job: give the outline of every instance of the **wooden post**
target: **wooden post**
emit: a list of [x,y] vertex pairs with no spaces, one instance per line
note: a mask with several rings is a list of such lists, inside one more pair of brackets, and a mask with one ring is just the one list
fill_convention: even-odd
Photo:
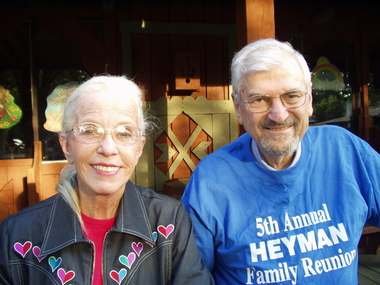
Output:
[[[268,38],[275,38],[275,30],[274,7],[274,0],[236,0],[237,41],[237,49],[239,50],[247,44],[259,39]],[[240,126],[239,134],[245,133],[244,126]]]
[[33,136],[34,142],[40,141],[39,140],[39,130],[38,109],[38,105],[37,82],[37,71],[35,67],[34,60],[34,56],[33,52],[34,46],[34,23],[30,21],[29,26],[29,33],[30,31],[29,38],[29,44],[30,66],[30,80],[31,84],[30,89],[31,93],[32,115],[32,120]]
[[354,91],[355,95],[353,99],[353,113],[356,127],[357,127],[356,131],[358,136],[367,141],[369,141],[369,130],[372,125],[372,118],[369,114],[369,91],[368,87],[370,70],[369,65],[369,46],[368,39],[362,36],[364,32],[364,27],[360,26],[360,31],[363,31],[356,39],[355,53],[356,79],[356,86],[354,86]]
[[236,3],[237,32],[238,44],[238,49],[240,49],[247,44],[256,40],[264,38],[274,38],[275,36],[274,2],[274,0],[237,0]]
[[41,179],[41,173],[42,151],[42,142],[40,141],[35,141],[34,144],[34,153],[33,164],[31,168],[27,169],[27,182],[28,200],[28,204],[29,206],[34,204],[40,201]]

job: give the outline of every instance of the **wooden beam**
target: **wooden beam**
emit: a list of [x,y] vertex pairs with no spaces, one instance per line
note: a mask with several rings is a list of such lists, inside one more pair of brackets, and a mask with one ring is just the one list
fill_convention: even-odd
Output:
[[275,36],[274,2],[274,0],[236,0],[237,28],[238,49],[240,49],[247,44],[256,40],[264,38],[274,38]]
[[29,50],[30,60],[30,80],[31,84],[30,88],[31,94],[32,114],[32,118],[33,138],[34,142],[39,141],[39,130],[38,107],[38,103],[37,82],[38,82],[37,75],[37,71],[35,65],[34,53],[35,41],[35,32],[34,25],[31,21],[29,24]]
[[41,173],[42,151],[42,142],[40,141],[35,141],[34,144],[33,164],[31,168],[27,169],[27,178],[28,204],[29,206],[34,204],[41,200],[40,198],[41,184]]
[[353,112],[355,123],[357,127],[357,135],[363,139],[369,142],[369,130],[372,125],[372,118],[369,114],[369,93],[368,84],[370,80],[369,76],[370,72],[369,53],[369,39],[363,36],[365,31],[365,27],[359,22],[359,31],[361,31],[358,35],[357,33],[355,48],[355,64],[356,70],[355,74],[356,80],[355,78],[356,85],[353,86],[355,95],[353,99]]

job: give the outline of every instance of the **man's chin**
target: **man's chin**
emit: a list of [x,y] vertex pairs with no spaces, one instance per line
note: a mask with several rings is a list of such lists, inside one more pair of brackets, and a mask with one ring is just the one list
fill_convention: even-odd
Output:
[[287,155],[295,152],[297,149],[299,143],[299,139],[298,136],[294,137],[284,136],[277,136],[268,138],[265,137],[260,140],[261,147],[266,151],[271,154],[278,155]]

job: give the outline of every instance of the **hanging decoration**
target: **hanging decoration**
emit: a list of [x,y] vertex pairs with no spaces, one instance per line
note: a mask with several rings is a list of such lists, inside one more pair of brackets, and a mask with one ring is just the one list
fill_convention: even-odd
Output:
[[53,91],[47,98],[47,107],[45,111],[46,121],[44,125],[45,129],[52,132],[61,132],[62,119],[67,100],[73,91],[77,88],[78,84],[75,82],[70,82],[65,84],[57,86]]
[[22,112],[20,108],[14,102],[14,97],[8,92],[10,91],[4,88],[4,87],[0,85],[0,129],[6,129],[10,128],[15,125],[19,122],[22,116]]
[[317,66],[312,70],[312,77],[313,89],[320,90],[325,90],[340,91],[344,89],[345,87],[344,81],[341,73],[337,67],[329,62],[329,60],[325,57],[320,57],[317,62]]

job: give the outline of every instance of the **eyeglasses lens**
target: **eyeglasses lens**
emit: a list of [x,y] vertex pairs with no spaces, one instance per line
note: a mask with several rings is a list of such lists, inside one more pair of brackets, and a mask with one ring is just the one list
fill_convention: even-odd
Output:
[[[84,123],[78,125],[73,128],[73,132],[76,138],[80,141],[86,143],[93,143],[101,141],[104,136],[106,132],[100,125],[88,123]],[[114,140],[120,143],[125,145],[132,144],[141,138],[142,135],[140,129],[134,126],[126,125],[120,125],[111,131],[110,131]]]
[[305,103],[306,99],[306,93],[301,91],[293,91],[295,92],[290,92],[282,94],[278,96],[274,96],[272,97],[268,95],[256,95],[249,98],[246,102],[248,107],[251,112],[265,112],[270,109],[271,104],[272,106],[272,101],[274,97],[280,97],[283,104],[287,109],[297,108],[301,106]]

